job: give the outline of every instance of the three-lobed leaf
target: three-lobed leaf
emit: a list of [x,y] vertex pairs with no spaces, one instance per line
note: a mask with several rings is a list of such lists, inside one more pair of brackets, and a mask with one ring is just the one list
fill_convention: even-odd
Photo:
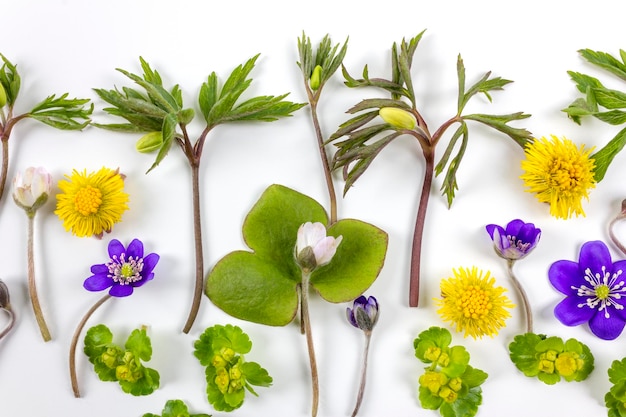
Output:
[[[294,259],[294,251],[298,228],[305,222],[318,222],[327,224],[328,218],[324,209],[318,202],[296,191],[280,185],[273,185],[268,187],[246,217],[243,227],[244,241],[253,252],[235,251],[222,258],[208,274],[205,292],[214,304],[230,315],[245,320],[273,326],[282,326],[291,322],[295,316],[298,308],[298,296],[297,285],[302,281],[301,273]],[[343,219],[328,227],[328,234],[336,237],[342,234],[343,238],[331,263],[314,270],[309,281],[323,298],[334,303],[350,301],[364,292],[376,279],[384,262],[387,245],[387,234],[371,224],[351,219]]]

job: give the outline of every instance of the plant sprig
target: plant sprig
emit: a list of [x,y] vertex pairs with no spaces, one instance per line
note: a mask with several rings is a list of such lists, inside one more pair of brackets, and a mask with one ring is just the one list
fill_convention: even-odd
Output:
[[192,172],[192,199],[194,223],[194,243],[196,263],[194,293],[189,315],[182,331],[188,334],[198,313],[203,291],[204,267],[201,223],[199,166],[205,141],[208,135],[216,126],[229,123],[255,121],[269,122],[288,116],[305,105],[284,100],[287,94],[276,96],[263,95],[242,100],[243,95],[253,82],[249,75],[254,67],[259,55],[255,56],[233,70],[221,87],[216,73],[212,72],[201,86],[198,98],[200,112],[205,121],[206,125],[196,140],[192,141],[187,128],[196,115],[192,108],[184,108],[181,89],[178,85],[166,89],[159,73],[140,57],[140,63],[144,73],[140,76],[122,69],[117,70],[138,85],[142,90],[124,87],[120,90],[94,89],[98,96],[113,107],[103,108],[108,114],[126,119],[126,123],[94,124],[99,127],[122,132],[141,132],[147,134],[138,140],[138,150],[143,151],[158,151],[155,160],[148,172],[160,164],[174,144],[178,145],[186,157]]
[[113,343],[113,333],[104,325],[100,324],[89,329],[86,334],[84,341],[84,352],[94,367],[95,372],[102,381],[117,381],[124,392],[137,396],[148,395],[152,393],[159,387],[160,375],[156,370],[146,367],[141,363],[150,360],[152,355],[151,343],[146,331],[145,327],[133,330],[123,347]]
[[29,112],[14,114],[15,108],[21,85],[21,78],[17,70],[17,66],[10,62],[4,55],[0,54],[3,63],[0,69],[0,139],[2,143],[2,163],[0,169],[0,199],[2,198],[6,184],[9,162],[9,140],[14,127],[20,121],[29,118],[61,130],[83,130],[91,121],[90,117],[93,111],[93,104],[88,106],[89,99],[68,98],[69,94],[65,93],[59,96],[55,95],[50,95],[34,106]]
[[459,345],[450,346],[452,339],[450,332],[446,329],[434,326],[420,333],[414,341],[415,356],[424,363],[428,364],[419,380],[419,399],[423,408],[427,409],[438,410],[443,417],[473,417],[478,411],[478,407],[482,402],[482,390],[480,386],[488,377],[487,373],[469,365],[470,355],[464,347]]
[[206,329],[194,344],[194,354],[201,364],[206,367],[207,397],[210,404],[218,411],[232,411],[242,406],[245,398],[245,390],[258,397],[252,386],[270,387],[273,381],[269,373],[256,362],[245,361],[244,355],[250,352],[252,344],[248,336],[238,326],[228,325],[215,325]]
[[[568,107],[563,110],[571,120],[580,125],[584,116],[591,116],[610,125],[624,125],[626,121],[626,92],[605,87],[600,80],[589,75],[574,71],[567,71],[578,90],[585,96],[575,99]],[[626,51],[620,49],[620,60],[608,53],[589,49],[580,49],[579,53],[586,61],[612,74],[621,80],[626,82]],[[595,162],[594,177],[597,183],[603,179],[610,164],[626,143],[626,128],[623,128],[603,147],[590,156]]]
[[[478,81],[468,87],[466,82],[465,67],[459,54],[457,61],[458,93],[456,113],[432,133],[417,106],[417,97],[412,80],[413,57],[424,31],[416,36],[399,44],[394,43],[391,49],[391,79],[371,78],[366,64],[359,79],[354,77],[342,66],[345,83],[348,87],[378,87],[390,94],[390,98],[374,98],[362,100],[346,112],[354,116],[339,126],[338,130],[329,139],[337,148],[333,161],[333,169],[342,169],[345,181],[344,196],[384,148],[397,138],[404,135],[413,136],[421,147],[426,166],[414,232],[410,279],[409,306],[417,306],[419,301],[419,280],[422,236],[433,175],[445,174],[441,188],[450,208],[458,188],[457,173],[468,144],[469,132],[467,121],[475,121],[503,133],[515,141],[522,149],[531,139],[531,133],[525,129],[513,127],[508,123],[527,118],[528,114],[520,112],[499,115],[481,114],[462,114],[470,98],[482,93],[491,102],[491,92],[501,90],[512,81],[497,77],[492,77],[490,72],[485,73]],[[435,166],[435,149],[447,130],[454,124],[459,124],[439,162]]]
[[594,358],[589,348],[584,344],[572,338],[565,341],[556,336],[548,337],[542,334],[527,333],[515,336],[514,340],[509,346],[510,357],[515,366],[528,377],[535,377],[546,384],[551,385],[556,384],[562,378],[567,381],[581,381],[586,379],[594,368]]
[[181,400],[168,400],[165,405],[160,415],[155,414],[151,413],[146,413],[141,417],[210,417],[212,416],[204,413],[198,414],[190,414],[188,408],[185,403]]

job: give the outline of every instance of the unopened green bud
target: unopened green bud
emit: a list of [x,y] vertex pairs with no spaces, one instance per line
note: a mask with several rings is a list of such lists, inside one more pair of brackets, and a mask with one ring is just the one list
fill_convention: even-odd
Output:
[[150,132],[140,138],[136,143],[136,148],[138,152],[145,153],[149,153],[157,150],[162,146],[163,140],[162,132],[158,131]]
[[391,107],[384,107],[379,110],[379,114],[384,121],[389,124],[397,128],[404,129],[414,129],[417,125],[416,119],[412,114],[405,110],[399,108]]
[[310,81],[310,88],[315,91],[315,90],[319,89],[321,83],[321,79],[322,67],[318,64],[314,69],[311,76]]
[[234,358],[235,354],[234,350],[231,348],[227,348],[225,347],[220,349],[220,353],[224,360],[226,361],[230,361]]
[[0,107],[4,107],[5,106],[7,102],[7,98],[6,91],[1,82],[0,84]]
[[224,368],[221,368],[217,370],[216,375],[214,381],[218,388],[221,393],[224,394],[227,392],[230,381],[229,375],[228,371]]

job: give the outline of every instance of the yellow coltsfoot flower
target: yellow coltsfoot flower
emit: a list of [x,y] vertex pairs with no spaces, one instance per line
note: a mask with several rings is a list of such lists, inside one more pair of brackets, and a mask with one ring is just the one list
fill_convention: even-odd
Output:
[[475,267],[453,270],[454,276],[441,281],[440,286],[442,299],[435,299],[436,303],[440,308],[436,311],[444,321],[453,323],[457,332],[464,332],[464,337],[470,336],[475,339],[487,335],[491,337],[497,334],[500,329],[505,326],[505,320],[511,316],[508,310],[515,305],[503,294],[507,289],[495,286],[495,280],[487,270],[484,276],[482,271]]
[[588,199],[588,191],[595,187],[596,182],[594,177],[595,161],[590,156],[592,149],[586,149],[582,144],[579,148],[570,140],[552,135],[550,139],[543,137],[534,141],[527,146],[525,150],[526,159],[521,162],[521,167],[524,172],[520,177],[524,182],[528,192],[534,193],[539,201],[550,204],[550,214],[558,218],[567,219],[574,215],[585,215],[582,206],[582,198]]
[[55,213],[62,221],[65,229],[80,237],[92,236],[101,237],[104,232],[110,232],[114,224],[120,221],[123,213],[128,209],[129,196],[124,191],[124,179],[118,170],[103,168],[96,172],[87,174],[86,170],[79,172],[75,169],[70,176],[66,175],[66,179],[59,181],[58,185],[61,191],[57,196],[57,205]]

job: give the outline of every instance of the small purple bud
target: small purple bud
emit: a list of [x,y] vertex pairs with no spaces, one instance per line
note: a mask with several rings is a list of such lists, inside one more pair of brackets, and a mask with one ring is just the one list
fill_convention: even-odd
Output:
[[367,298],[364,296],[359,296],[354,302],[352,308],[346,308],[346,315],[349,322],[355,327],[367,332],[369,332],[373,329],[377,322],[379,313],[379,306],[375,297],[371,296]]

